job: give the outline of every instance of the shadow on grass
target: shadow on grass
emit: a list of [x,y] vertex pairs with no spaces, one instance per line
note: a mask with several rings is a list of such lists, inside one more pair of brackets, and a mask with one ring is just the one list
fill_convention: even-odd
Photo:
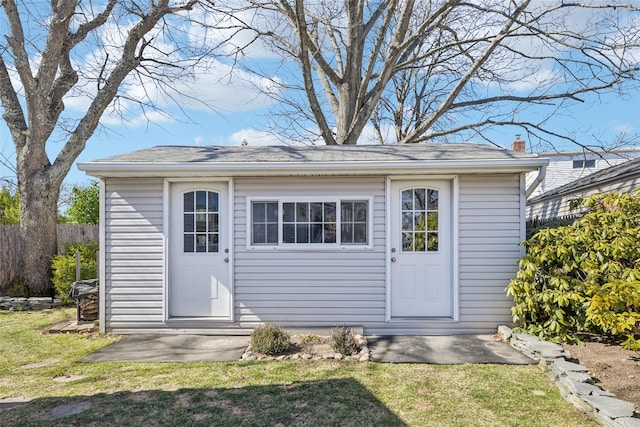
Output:
[[[259,386],[249,385],[237,388],[179,389],[174,391],[150,390],[135,392],[102,393],[86,396],[39,398],[24,404],[0,411],[1,425],[111,425],[250,426],[298,425],[313,426],[346,426],[350,425],[395,426],[406,426],[403,422],[372,394],[356,380],[348,378],[297,382],[286,384]],[[74,408],[84,409],[81,413],[58,417],[61,405],[72,412]]]

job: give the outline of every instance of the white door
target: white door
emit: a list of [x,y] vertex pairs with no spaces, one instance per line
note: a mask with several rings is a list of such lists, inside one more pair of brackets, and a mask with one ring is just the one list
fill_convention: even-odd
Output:
[[392,318],[451,318],[453,314],[451,197],[451,181],[433,181],[392,181],[391,188],[390,255],[390,306]]
[[225,320],[230,319],[231,309],[231,291],[229,263],[228,197],[228,185],[224,183],[176,183],[171,186],[170,215],[170,258],[169,309],[170,317],[204,317]]

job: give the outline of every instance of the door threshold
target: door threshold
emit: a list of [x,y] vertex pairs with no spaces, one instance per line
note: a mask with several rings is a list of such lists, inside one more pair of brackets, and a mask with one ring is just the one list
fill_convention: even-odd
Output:
[[452,322],[456,320],[452,317],[435,317],[425,316],[423,317],[393,317],[389,319],[389,322],[422,322],[426,321],[443,322]]

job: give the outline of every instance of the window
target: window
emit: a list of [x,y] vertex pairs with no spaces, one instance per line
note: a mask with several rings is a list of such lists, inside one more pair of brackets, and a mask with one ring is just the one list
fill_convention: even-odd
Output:
[[251,201],[251,234],[250,241],[252,246],[276,246],[281,244],[308,245],[367,245],[369,241],[369,200],[292,201]]
[[439,228],[438,207],[439,192],[435,190],[423,188],[415,188],[402,191],[401,216],[402,214],[402,252],[433,252],[438,251],[438,232]]
[[183,198],[183,239],[184,245],[183,249],[185,253],[190,253],[219,252],[219,195],[215,192],[199,190],[184,193]]
[[278,240],[278,202],[254,202],[252,205],[252,244],[256,245],[273,244],[277,244]]
[[583,159],[584,160],[573,160],[573,169],[575,169],[594,168],[596,165],[596,160],[594,159],[587,160]]

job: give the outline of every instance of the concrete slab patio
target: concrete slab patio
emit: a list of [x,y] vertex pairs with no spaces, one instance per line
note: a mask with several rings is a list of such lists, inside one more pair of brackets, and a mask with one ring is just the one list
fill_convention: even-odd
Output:
[[81,362],[199,362],[204,361],[217,362],[234,361],[239,360],[249,344],[249,336],[215,336],[193,335],[164,335],[140,334],[140,335],[127,335],[117,342],[101,349],[79,360]]
[[453,335],[451,336],[383,336],[367,337],[371,354],[371,360],[378,362],[399,363],[454,364],[511,364],[522,365],[538,363],[514,349],[506,343],[496,340],[492,335]]

